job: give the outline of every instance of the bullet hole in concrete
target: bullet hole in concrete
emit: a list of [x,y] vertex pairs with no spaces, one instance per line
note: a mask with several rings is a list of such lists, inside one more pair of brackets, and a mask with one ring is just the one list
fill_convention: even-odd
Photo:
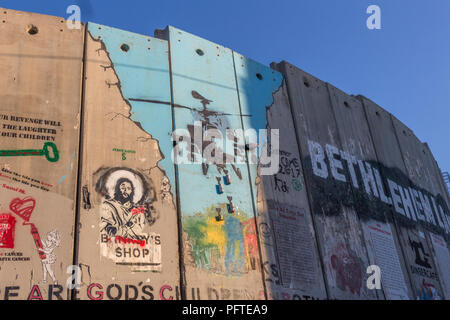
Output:
[[38,29],[35,25],[29,25],[27,29],[27,31],[30,35],[34,35],[38,33],[39,30]]
[[345,107],[349,108],[350,106],[348,102],[346,101],[344,101],[344,103]]
[[196,49],[196,52],[199,56],[203,56],[204,54],[204,52],[200,49]]
[[308,79],[304,78],[303,79],[304,82],[303,82],[306,87],[310,87],[310,83],[309,83]]
[[380,116],[380,113],[377,111],[374,113],[378,116]]
[[259,73],[257,73],[256,76],[259,80],[263,80],[263,76]]
[[128,45],[124,43],[125,44],[122,44],[120,48],[121,48],[122,51],[127,52],[128,52],[130,48],[129,45]]

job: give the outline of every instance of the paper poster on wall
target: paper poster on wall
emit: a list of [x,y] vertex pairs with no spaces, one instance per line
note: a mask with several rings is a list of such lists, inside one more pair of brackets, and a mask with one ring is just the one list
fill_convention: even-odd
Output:
[[276,250],[279,262],[282,282],[283,286],[291,288],[301,288],[314,286],[318,281],[315,269],[313,252],[313,239],[311,238],[307,219],[306,219],[304,210],[291,205],[281,204],[274,201],[268,201],[269,213],[273,226],[275,236]]
[[370,235],[370,239],[374,249],[375,253],[376,264],[381,268],[381,279],[386,296],[387,299],[392,300],[409,300],[408,291],[400,264],[391,229],[389,225],[385,223],[375,221],[371,221],[364,226],[368,229]]
[[445,288],[446,299],[450,299],[450,255],[448,246],[445,240],[441,236],[431,233],[430,234],[431,240],[438,266],[441,272],[442,281]]

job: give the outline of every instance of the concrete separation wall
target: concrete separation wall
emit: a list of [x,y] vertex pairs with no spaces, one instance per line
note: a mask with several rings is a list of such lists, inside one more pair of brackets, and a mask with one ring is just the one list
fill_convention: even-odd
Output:
[[[450,200],[438,166],[427,144],[422,143],[402,122],[364,96],[351,96],[284,61],[266,67],[232,50],[170,26],[150,37],[91,23],[78,30],[69,30],[63,18],[0,9],[0,299],[172,300],[181,299],[279,299],[296,300],[329,299],[450,299]],[[381,271],[381,287],[371,287],[376,271]]]

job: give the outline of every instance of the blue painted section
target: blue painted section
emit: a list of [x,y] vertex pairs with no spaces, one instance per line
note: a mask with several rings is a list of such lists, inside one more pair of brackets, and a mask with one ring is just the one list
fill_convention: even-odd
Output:
[[[207,105],[207,110],[229,114],[224,116],[212,117],[214,122],[222,124],[221,129],[242,129],[238,97],[236,86],[232,54],[231,50],[172,27],[170,27],[170,38],[174,104],[202,110],[203,106],[200,99],[195,98],[192,93],[193,89],[211,102]],[[230,165],[226,165],[232,182],[229,186],[222,183],[224,194],[218,194],[216,177],[222,177],[213,165],[209,167],[208,173],[204,176],[201,164],[180,164],[179,169],[179,189],[182,212],[183,216],[203,212],[212,205],[224,204],[228,203],[226,196],[232,196],[234,202],[241,212],[245,212],[249,217],[253,216],[250,187],[248,179],[248,172],[246,164],[237,164],[236,167],[242,172],[242,181],[238,178]],[[201,118],[196,112],[183,108],[175,108],[175,128],[185,129],[195,121]],[[203,55],[197,54],[198,49],[202,51]]]
[[[105,46],[121,84],[122,94],[131,106],[132,120],[139,123],[143,129],[159,142],[159,146],[164,157],[158,164],[165,172],[171,184],[173,193],[175,188],[175,177],[173,164],[171,157],[172,144],[171,140],[172,128],[172,113],[170,105],[170,79],[168,57],[168,45],[167,41],[162,40],[92,23],[88,23],[88,30],[93,38],[102,40]],[[120,48],[125,43],[130,49],[126,52]],[[133,99],[146,100],[146,102],[131,100]]]
[[[67,171],[70,171],[71,170],[71,166],[76,154],[76,152],[73,152],[71,158],[71,159],[67,167]],[[58,185],[64,182],[67,176],[68,175],[63,175],[60,179],[58,183],[57,183]]]
[[273,94],[281,87],[283,78],[282,74],[270,68],[255,61],[245,57],[239,53],[233,52],[235,61],[235,68],[242,114],[248,114],[252,117],[243,117],[244,123],[244,128],[265,129],[267,124],[266,111],[266,107],[270,107],[273,102]]
[[245,262],[244,259],[244,239],[241,225],[239,220],[232,216],[227,219],[224,227],[227,239],[225,259],[225,264],[226,272],[229,273],[235,272],[235,270],[243,270]]
[[[241,111],[243,115],[251,115],[251,117],[243,117],[243,125],[244,129],[255,129],[258,133],[260,129],[266,129],[268,122],[266,114],[266,108],[270,107],[273,103],[273,94],[281,87],[283,80],[282,74],[268,67],[243,56],[239,53],[233,52],[235,64],[236,79],[238,86]],[[256,204],[256,190],[257,164],[250,164],[249,166],[252,185],[255,197],[255,206]],[[263,141],[258,141],[261,148]]]
[[[249,225],[254,221],[254,210],[247,164],[245,162],[245,151],[242,147],[242,162],[226,163],[222,166],[210,164],[206,171],[202,163],[186,163],[178,164],[179,195],[183,229],[187,236],[197,268],[208,269],[217,274],[234,275],[241,276],[250,272],[258,272],[250,261],[259,261],[259,255],[257,251],[256,236]],[[220,130],[225,141],[227,129],[243,129],[234,69],[233,54],[231,50],[172,27],[169,28],[175,125],[175,129],[192,129],[195,121],[201,121],[206,129],[213,128]],[[235,209],[235,213],[229,213],[228,207],[230,195]],[[217,209],[221,210],[223,221],[216,221]],[[225,152],[230,155],[234,155],[234,149],[228,150],[225,146]],[[227,170],[230,180],[223,180]],[[189,286],[189,273],[187,277]]]

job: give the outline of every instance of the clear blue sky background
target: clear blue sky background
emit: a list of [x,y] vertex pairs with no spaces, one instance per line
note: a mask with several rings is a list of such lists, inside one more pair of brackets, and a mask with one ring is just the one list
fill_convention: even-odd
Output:
[[[82,19],[152,36],[155,28],[163,28],[169,24],[230,48],[267,65],[271,62],[285,60],[351,94],[362,94],[371,99],[392,113],[414,131],[420,140],[428,142],[441,168],[450,172],[450,0],[292,0],[229,0],[225,1],[211,0],[120,0],[0,0],[1,7],[67,17],[66,9],[69,4],[78,4],[82,10]],[[382,29],[370,31],[366,27],[366,8],[371,4],[379,5],[382,13]]]

